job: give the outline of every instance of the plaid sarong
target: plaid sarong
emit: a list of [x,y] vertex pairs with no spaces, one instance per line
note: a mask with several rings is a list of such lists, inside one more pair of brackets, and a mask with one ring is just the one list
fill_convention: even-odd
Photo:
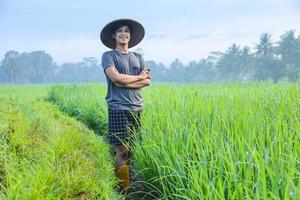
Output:
[[111,145],[120,145],[126,143],[132,143],[134,134],[139,134],[137,138],[140,138],[140,133],[139,133],[140,125],[140,120],[141,112],[143,111],[139,111],[117,110],[110,110],[109,108],[108,112],[109,116],[108,129],[108,140]]

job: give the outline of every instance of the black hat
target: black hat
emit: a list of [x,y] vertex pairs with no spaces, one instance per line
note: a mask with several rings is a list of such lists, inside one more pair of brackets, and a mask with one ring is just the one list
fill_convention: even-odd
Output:
[[119,20],[115,20],[107,24],[102,30],[100,34],[100,38],[103,44],[108,47],[108,48],[113,49],[116,47],[116,43],[114,38],[112,36],[116,30],[122,26],[127,26],[130,28],[131,38],[128,45],[130,45],[128,47],[130,48],[138,44],[143,38],[145,34],[145,32],[144,28],[139,22],[129,19],[117,19]]

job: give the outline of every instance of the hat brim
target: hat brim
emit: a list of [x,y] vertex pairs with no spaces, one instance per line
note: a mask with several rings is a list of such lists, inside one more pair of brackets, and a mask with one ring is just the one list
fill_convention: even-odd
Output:
[[107,24],[102,30],[100,34],[100,38],[103,44],[107,47],[111,49],[113,49],[116,47],[116,43],[114,38],[112,36],[114,33],[115,29],[121,25],[124,25],[129,26],[131,32],[131,38],[129,42],[128,47],[129,48],[136,46],[137,44],[141,42],[141,41],[144,37],[145,33],[144,27],[138,22],[130,19],[117,19],[119,20],[115,20]]

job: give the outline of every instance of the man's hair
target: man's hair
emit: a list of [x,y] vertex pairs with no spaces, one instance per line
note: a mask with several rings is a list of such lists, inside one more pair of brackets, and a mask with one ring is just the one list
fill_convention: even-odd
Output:
[[128,24],[124,24],[120,23],[115,25],[114,25],[111,30],[111,31],[114,35],[116,31],[120,28],[124,26],[127,26],[129,29],[131,33],[131,28]]

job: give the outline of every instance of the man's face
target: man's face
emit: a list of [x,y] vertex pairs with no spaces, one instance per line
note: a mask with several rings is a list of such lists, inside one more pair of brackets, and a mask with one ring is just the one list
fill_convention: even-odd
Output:
[[128,26],[123,26],[119,28],[115,31],[115,32],[113,36],[116,40],[116,44],[125,44],[129,43],[130,39],[130,30]]

